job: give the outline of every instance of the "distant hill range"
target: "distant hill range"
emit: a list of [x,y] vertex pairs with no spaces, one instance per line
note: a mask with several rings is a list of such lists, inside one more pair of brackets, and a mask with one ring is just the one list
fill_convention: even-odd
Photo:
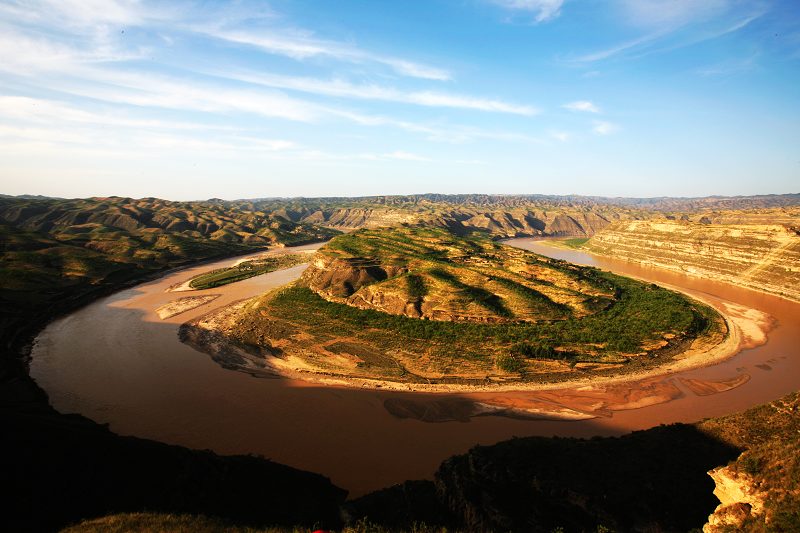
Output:
[[[528,195],[444,194],[428,193],[429,194],[350,197],[288,198],[264,198],[236,200],[230,203],[256,208],[305,207],[358,206],[375,205],[398,207],[441,205],[477,207],[520,207],[534,205],[560,207],[591,206],[612,206],[627,207],[665,211],[688,211],[710,209],[746,209],[769,208],[800,205],[800,193],[745,196],[671,197],[637,198],[570,195],[548,195],[534,194]],[[226,202],[219,199],[211,199],[210,202]]]
[[97,233],[110,228],[136,233],[153,231],[185,238],[251,245],[297,244],[331,236],[325,228],[348,231],[360,228],[417,224],[445,228],[457,234],[481,232],[501,237],[537,236],[588,237],[616,222],[664,218],[706,223],[773,223],[789,227],[797,225],[796,207],[800,205],[800,194],[731,197],[679,198],[615,198],[569,195],[493,195],[471,194],[459,195],[423,194],[422,195],[312,198],[270,198],[227,201],[216,198],[204,201],[176,202],[153,198],[132,199],[119,197],[76,199],[61,199],[29,196],[0,198],[0,221],[21,230],[50,234],[66,232]]

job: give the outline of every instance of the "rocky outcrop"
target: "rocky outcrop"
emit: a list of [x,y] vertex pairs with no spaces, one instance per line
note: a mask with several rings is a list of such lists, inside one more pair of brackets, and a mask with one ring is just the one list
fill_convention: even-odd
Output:
[[714,495],[720,500],[720,504],[710,516],[703,528],[704,533],[721,533],[740,528],[749,519],[758,517],[763,514],[766,494],[759,490],[753,477],[743,472],[739,472],[728,466],[722,466],[708,472],[716,485]]
[[318,253],[301,277],[300,283],[310,288],[328,300],[342,301],[346,300],[364,286],[394,277],[408,271],[404,266],[383,265],[367,260],[352,258],[340,258]]
[[618,222],[594,236],[588,243],[589,250],[595,253],[632,261],[776,294],[796,301],[800,300],[800,236],[791,228],[775,224],[721,224],[671,220],[640,220]]

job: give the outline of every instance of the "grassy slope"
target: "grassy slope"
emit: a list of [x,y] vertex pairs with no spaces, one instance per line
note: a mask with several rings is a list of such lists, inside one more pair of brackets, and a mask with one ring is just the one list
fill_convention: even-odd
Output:
[[[414,239],[418,230],[392,230],[401,233],[401,238],[397,239],[375,238],[378,231],[362,231],[333,240],[321,253],[358,257],[369,263],[401,263],[423,278],[438,270],[446,271],[456,281],[448,283],[450,292],[476,269],[492,268],[495,276],[515,276],[503,270],[506,258],[526,262],[535,269],[553,269],[564,275],[564,284],[582,282],[584,286],[609,291],[613,296],[588,315],[550,316],[551,320],[528,321],[510,320],[493,323],[423,320],[327,301],[308,288],[293,286],[267,294],[247,307],[233,334],[236,341],[246,346],[262,344],[265,339],[287,351],[318,350],[320,345],[340,339],[347,339],[349,344],[359,351],[339,349],[362,359],[353,374],[409,381],[420,380],[416,372],[451,374],[479,379],[489,375],[521,373],[522,379],[543,377],[537,372],[537,360],[565,360],[569,363],[586,362],[625,364],[631,370],[654,362],[648,357],[627,357],[644,351],[643,346],[668,336],[673,346],[715,325],[714,312],[671,291],[585,267],[577,267],[480,239],[459,239],[443,231],[422,230],[424,246]],[[462,261],[463,256],[486,259],[492,264],[476,266]],[[486,298],[484,294],[456,291],[459,299]],[[507,309],[517,309],[504,297],[498,296],[496,303]],[[660,352],[659,363],[669,354],[669,348]],[[301,331],[308,335],[299,340],[295,335]],[[364,358],[364,351],[376,356]],[[424,298],[431,297],[432,286]],[[390,279],[377,283],[394,283]]]

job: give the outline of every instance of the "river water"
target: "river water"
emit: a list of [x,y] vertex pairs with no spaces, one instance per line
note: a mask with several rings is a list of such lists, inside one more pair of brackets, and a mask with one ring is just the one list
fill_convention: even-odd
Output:
[[[46,390],[54,407],[64,413],[76,412],[109,426],[117,434],[130,435],[226,454],[258,454],[278,462],[326,475],[354,496],[409,479],[430,478],[442,460],[480,444],[490,444],[516,436],[575,436],[614,435],[676,421],[688,422],[734,412],[780,397],[800,387],[800,304],[745,289],[615,260],[552,247],[531,239],[514,239],[507,243],[545,255],[679,287],[689,292],[744,305],[768,313],[775,321],[765,345],[746,350],[715,366],[680,373],[685,380],[736,381],[741,385],[720,394],[697,395],[679,379],[667,379],[673,399],[641,408],[605,412],[597,418],[577,421],[529,420],[495,416],[484,416],[434,423],[391,415],[384,403],[403,402],[435,406],[451,402],[522,401],[532,393],[430,394],[325,387],[287,379],[257,378],[217,366],[210,358],[177,340],[178,325],[214,309],[297,279],[305,267],[301,265],[218,288],[188,293],[165,291],[203,272],[235,263],[232,259],[178,271],[100,300],[50,324],[37,338],[32,354],[31,376]],[[210,303],[165,320],[159,319],[154,309],[179,297],[206,294],[222,295]],[[632,383],[630,394],[636,393],[637,383]],[[314,249],[318,244],[299,248]]]

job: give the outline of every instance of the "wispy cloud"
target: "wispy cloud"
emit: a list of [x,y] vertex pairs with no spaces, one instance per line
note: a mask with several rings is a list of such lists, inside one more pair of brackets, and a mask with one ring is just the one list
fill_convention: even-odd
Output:
[[707,77],[722,76],[728,76],[750,71],[756,68],[758,64],[757,61],[759,54],[755,53],[749,56],[721,62],[696,69],[695,72],[701,76]]
[[412,104],[431,107],[457,108],[531,116],[540,113],[534,106],[511,103],[496,99],[436,91],[402,91],[394,88],[371,84],[372,85],[355,84],[342,80],[330,80],[314,78],[244,73],[220,73],[215,75],[244,82],[276,88],[322,95],[370,100],[377,100]]
[[0,125],[0,136],[4,153],[23,147],[53,151],[63,151],[70,153],[75,150],[84,150],[90,153],[104,153],[108,155],[121,155],[148,150],[168,151],[172,150],[230,152],[284,152],[299,149],[300,145],[288,140],[240,136],[224,136],[212,138],[149,132],[110,132],[87,128],[79,129],[63,124],[52,124],[42,127]]
[[659,31],[644,36],[617,44],[610,47],[581,55],[570,59],[569,62],[580,63],[590,63],[607,59],[625,52],[653,42],[667,34],[667,32]]
[[592,131],[597,134],[602,135],[609,135],[616,132],[620,129],[619,126],[613,123],[605,121],[594,121]]
[[12,120],[38,124],[51,124],[55,121],[83,125],[95,125],[142,129],[189,130],[237,131],[238,128],[228,126],[190,122],[147,118],[143,118],[141,112],[127,114],[116,108],[102,111],[92,111],[80,108],[58,101],[36,98],[17,96],[6,96],[0,95],[0,117],[6,120]]
[[494,4],[509,10],[529,13],[533,15],[535,22],[542,23],[554,19],[559,16],[564,0],[489,0]]
[[306,35],[306,31],[293,34],[282,34],[272,31],[262,35],[255,35],[249,32],[197,27],[196,30],[212,37],[234,43],[251,46],[271,54],[281,55],[299,60],[315,57],[326,57],[353,63],[364,63],[371,62],[388,66],[398,74],[418,78],[442,81],[450,80],[452,76],[447,70],[403,59],[372,52],[350,45],[334,41],[322,40]]
[[446,81],[452,78],[451,73],[445,69],[403,58],[364,49],[350,43],[315,37],[312,32],[305,30],[288,31],[271,25],[258,33],[230,28],[244,20],[253,21],[253,12],[244,17],[232,16],[229,11],[236,12],[236,8],[217,9],[203,6],[210,14],[208,18],[188,24],[182,19],[192,6],[192,2],[176,3],[151,3],[138,0],[33,0],[26,3],[14,1],[0,5],[0,13],[10,20],[48,28],[59,34],[79,29],[82,37],[90,37],[97,47],[104,42],[106,48],[112,49],[109,26],[113,26],[116,32],[127,27],[154,27],[200,34],[233,43],[255,47],[269,53],[301,60],[313,57],[325,57],[352,63],[373,63],[383,65],[403,76],[431,80]]
[[639,58],[654,54],[667,52],[695,45],[720,38],[743,29],[766,14],[767,10],[761,3],[753,3],[745,9],[735,10],[730,0],[626,0],[619,3],[622,8],[622,17],[628,24],[646,32],[641,36],[591,52],[585,53],[566,60],[571,63],[592,63],[616,57]]
[[584,100],[576,101],[565,104],[562,107],[569,110],[574,111],[595,113],[599,113],[600,109],[595,104],[590,101]]
[[532,144],[546,144],[546,141],[538,137],[514,132],[489,130],[472,126],[441,124],[430,124],[406,121],[379,115],[370,115],[337,109],[328,111],[336,115],[365,126],[388,126],[398,128],[407,131],[424,135],[427,140],[456,144],[466,143],[484,139],[509,142]]

